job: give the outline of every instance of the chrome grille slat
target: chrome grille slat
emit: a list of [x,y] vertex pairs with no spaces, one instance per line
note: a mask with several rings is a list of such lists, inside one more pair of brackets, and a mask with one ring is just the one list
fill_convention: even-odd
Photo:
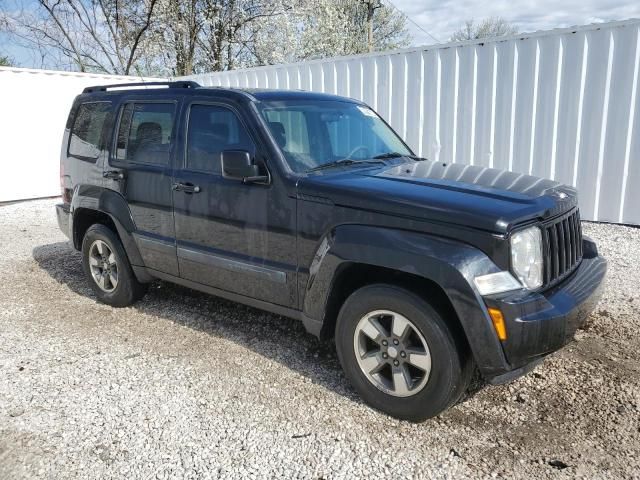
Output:
[[566,243],[567,249],[565,253],[567,264],[570,268],[574,264],[572,251],[573,249],[573,242],[571,236],[571,218],[573,217],[568,217],[567,222],[564,223],[564,226],[566,238]]
[[578,208],[564,215],[542,225],[543,254],[545,263],[544,268],[544,288],[556,283],[569,274],[575,269],[582,259],[582,234]]
[[549,227],[549,230],[551,239],[550,246],[551,260],[551,264],[552,280],[558,277],[560,273],[559,270],[559,261],[558,254],[559,248],[557,234],[557,230],[555,224]]
[[571,257],[571,252],[572,246],[571,248],[570,225],[571,217],[568,217],[567,221],[562,223],[562,228],[564,232],[565,242],[565,263],[566,267],[565,271],[570,269],[573,265]]
[[563,226],[564,222],[559,222],[554,225],[557,231],[558,239],[558,249],[557,253],[559,265],[559,275],[563,275],[566,270],[565,256],[564,254],[566,249],[564,231]]
[[578,235],[579,241],[578,245],[579,247],[579,258],[581,259],[583,255],[582,231],[579,214],[579,212],[577,218],[577,222],[579,237]]
[[571,259],[572,265],[576,263],[578,259],[578,238],[576,222],[576,216],[570,216],[571,237],[572,253]]
[[[550,248],[543,248],[544,264],[543,268],[544,274],[544,281],[543,279],[545,285],[549,283],[552,277],[551,260],[551,252]],[[544,228],[543,231],[543,245],[548,246],[550,241],[550,237],[548,229]]]

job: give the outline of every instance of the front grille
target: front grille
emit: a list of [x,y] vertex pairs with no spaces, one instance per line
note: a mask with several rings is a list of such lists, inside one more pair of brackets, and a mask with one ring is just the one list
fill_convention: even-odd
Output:
[[545,257],[544,270],[544,286],[548,287],[560,281],[572,272],[578,265],[582,259],[582,233],[579,212],[577,208],[543,225],[542,226],[543,252]]

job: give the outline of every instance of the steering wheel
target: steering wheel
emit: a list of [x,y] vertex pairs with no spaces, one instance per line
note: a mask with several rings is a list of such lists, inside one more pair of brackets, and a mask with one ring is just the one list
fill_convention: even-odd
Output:
[[365,157],[368,156],[369,149],[368,148],[366,145],[360,145],[356,147],[344,158],[347,159],[352,159],[352,158],[357,152],[361,150],[365,150],[367,152],[367,156],[366,154]]

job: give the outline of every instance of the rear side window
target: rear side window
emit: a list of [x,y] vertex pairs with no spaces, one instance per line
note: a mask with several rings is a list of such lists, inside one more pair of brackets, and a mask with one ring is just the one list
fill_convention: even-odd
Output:
[[246,129],[233,111],[221,106],[195,104],[190,107],[187,144],[186,169],[218,174],[221,174],[221,153],[226,150],[246,150],[253,156],[255,152],[255,147]]
[[120,160],[132,163],[159,165],[168,165],[170,156],[171,144],[174,121],[175,103],[128,103],[121,108],[119,126],[116,139],[115,157]]
[[81,104],[78,109],[72,126],[67,154],[85,159],[97,159],[103,149],[103,131],[105,123],[111,107],[110,102],[95,102]]

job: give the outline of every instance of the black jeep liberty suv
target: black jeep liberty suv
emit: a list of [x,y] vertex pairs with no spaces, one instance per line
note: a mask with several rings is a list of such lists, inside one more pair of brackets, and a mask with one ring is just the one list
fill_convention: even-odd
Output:
[[582,234],[575,189],[553,181],[479,166],[443,163],[418,157],[372,109],[359,101],[330,95],[296,91],[204,88],[193,82],[158,82],[86,88],[75,100],[66,125],[61,154],[62,203],[56,207],[59,226],[82,254],[84,270],[98,300],[115,307],[127,306],[144,296],[146,284],[158,278],[302,321],[309,332],[323,339],[334,338],[339,359],[350,382],[367,403],[397,418],[420,421],[438,414],[462,398],[476,369],[488,383],[504,383],[528,372],[547,355],[566,344],[597,303],[607,266],[593,242]]

